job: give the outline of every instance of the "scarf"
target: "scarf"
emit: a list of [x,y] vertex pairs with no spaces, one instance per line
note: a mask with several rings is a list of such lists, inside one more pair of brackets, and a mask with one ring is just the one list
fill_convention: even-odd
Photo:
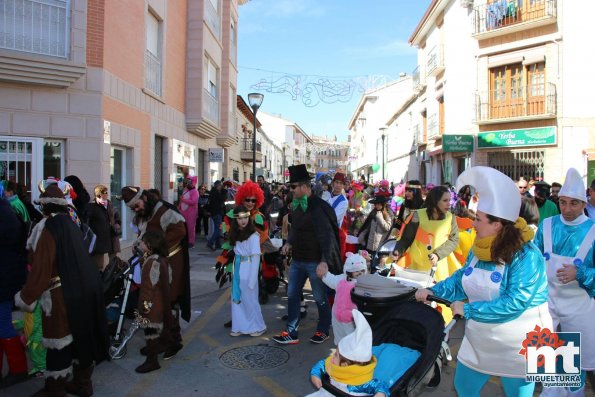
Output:
[[231,294],[233,303],[240,304],[241,302],[240,278],[240,271],[241,255],[235,255],[233,265],[232,289],[232,293]]
[[372,381],[375,368],[377,364],[376,357],[372,356],[372,361],[366,365],[354,365],[342,366],[332,363],[332,355],[325,360],[325,367],[326,371],[331,378],[336,381],[344,384],[357,386]]
[[303,212],[307,212],[306,211],[308,207],[308,197],[305,195],[300,198],[294,198],[292,201],[292,209],[294,210],[299,207],[301,207]]
[[[472,251],[477,258],[482,261],[495,261],[492,257],[491,251],[491,247],[497,235],[492,236],[488,236],[480,239],[475,239],[473,246],[471,248]],[[519,217],[515,222],[514,227],[520,231],[523,242],[527,242],[532,240],[534,236],[534,231],[528,226],[526,222],[523,218]]]

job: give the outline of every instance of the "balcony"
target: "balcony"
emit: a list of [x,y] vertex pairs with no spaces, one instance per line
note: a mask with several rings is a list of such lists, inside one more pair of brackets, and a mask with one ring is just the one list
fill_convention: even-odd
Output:
[[555,23],[557,19],[557,0],[493,0],[488,4],[484,4],[474,7],[473,12],[473,36],[479,39],[484,39],[503,35]]
[[203,115],[210,121],[215,125],[219,127],[220,126],[219,115],[219,104],[217,98],[213,97],[210,92],[205,89],[203,92]]
[[220,17],[217,9],[213,5],[211,1],[207,0],[204,1],[205,11],[205,20],[207,24],[212,31],[216,38],[219,40],[221,39],[221,28]]
[[156,56],[149,50],[145,50],[145,87],[156,95],[161,96],[162,94],[162,70],[161,63],[160,59]]
[[421,92],[426,86],[425,76],[421,72],[421,68],[419,65],[413,70],[412,75],[413,89],[418,92]]
[[[240,157],[242,161],[249,162],[251,163],[253,159],[253,149],[252,138],[243,138],[241,141],[240,153]],[[261,142],[257,140],[256,145],[256,162],[262,162],[262,153]]]
[[517,121],[547,119],[555,118],[557,113],[557,97],[555,84],[551,83],[547,84],[521,87],[518,93],[506,92],[497,92],[493,90],[485,92],[476,92],[475,97],[475,122],[481,125]]
[[444,70],[444,66],[443,45],[436,45],[429,51],[427,55],[427,59],[426,76],[435,76]]
[[412,131],[413,139],[413,143],[418,145],[421,144],[426,143],[424,142],[423,131],[418,123],[417,125],[413,126]]
[[216,137],[216,141],[219,146],[226,148],[234,145],[238,142],[237,137],[237,117],[234,112],[230,112],[229,116],[228,123],[227,133],[223,133]]

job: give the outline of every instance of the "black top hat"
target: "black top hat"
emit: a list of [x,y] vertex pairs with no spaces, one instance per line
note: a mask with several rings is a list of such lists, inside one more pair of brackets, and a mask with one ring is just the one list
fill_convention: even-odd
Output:
[[289,183],[304,182],[310,182],[312,177],[304,164],[300,164],[288,167],[290,178]]

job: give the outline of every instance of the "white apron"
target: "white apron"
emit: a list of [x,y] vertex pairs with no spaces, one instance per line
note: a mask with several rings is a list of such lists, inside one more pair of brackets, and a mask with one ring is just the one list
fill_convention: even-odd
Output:
[[562,332],[581,332],[581,364],[582,370],[595,370],[595,299],[590,297],[586,291],[574,280],[565,284],[561,283],[556,275],[558,269],[563,268],[563,264],[571,264],[580,265],[585,259],[595,236],[595,225],[590,229],[574,257],[561,256],[553,253],[551,218],[546,218],[543,222],[544,256],[546,261],[546,270],[548,279],[549,297],[549,308],[556,330],[559,323]]
[[[469,319],[466,323],[464,337],[457,358],[463,364],[470,368],[482,373],[498,376],[517,378],[524,378],[526,373],[526,358],[518,353],[522,347],[522,343],[526,338],[526,334],[534,329],[536,325],[551,328],[552,322],[546,302],[539,306],[528,309],[516,319],[502,323],[484,323]],[[494,271],[476,268],[477,257],[474,257],[462,278],[462,286],[470,302],[481,301],[492,301],[500,296],[499,290],[505,265],[497,265]]]

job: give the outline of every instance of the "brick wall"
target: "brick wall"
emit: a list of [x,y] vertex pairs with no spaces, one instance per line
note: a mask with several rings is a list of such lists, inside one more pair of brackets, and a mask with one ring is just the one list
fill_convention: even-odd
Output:
[[87,47],[86,51],[87,59],[87,65],[90,66],[103,67],[104,37],[104,27],[105,9],[103,0],[88,0],[87,17]]

